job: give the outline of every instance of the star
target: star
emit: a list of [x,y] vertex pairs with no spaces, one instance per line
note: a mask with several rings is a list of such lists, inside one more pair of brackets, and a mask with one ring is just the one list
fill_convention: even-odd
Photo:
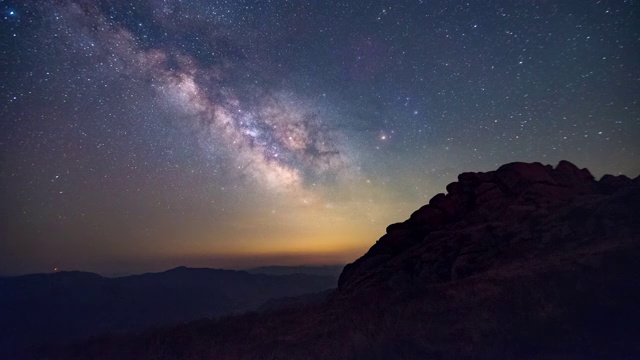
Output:
[[[0,97],[3,101],[0,145],[5,161],[0,169],[5,217],[17,225],[10,234],[23,252],[10,258],[0,251],[0,271],[50,271],[52,262],[65,261],[65,268],[87,264],[118,264],[137,256],[148,258],[151,267],[180,254],[233,254],[247,259],[259,252],[289,254],[295,249],[312,249],[303,259],[333,251],[348,262],[342,233],[350,233],[349,247],[365,251],[378,236],[381,228],[369,225],[396,222],[455,179],[457,172],[489,170],[508,162],[569,160],[598,174],[621,172],[635,177],[640,172],[637,105],[638,51],[633,2],[610,2],[598,12],[570,2],[504,2],[497,11],[494,2],[466,2],[456,7],[445,2],[416,1],[397,6],[368,1],[347,3],[329,0],[295,11],[287,0],[274,0],[240,8],[235,2],[182,2],[180,6],[144,0],[134,8],[123,2],[109,2],[109,6],[95,6],[79,0],[59,2],[21,2],[19,7],[0,6],[6,31],[0,31]],[[103,234],[87,247],[88,233]],[[27,249],[43,249],[36,257]]]

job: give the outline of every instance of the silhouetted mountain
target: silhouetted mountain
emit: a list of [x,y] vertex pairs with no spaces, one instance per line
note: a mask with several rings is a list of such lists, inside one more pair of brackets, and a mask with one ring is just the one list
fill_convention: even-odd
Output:
[[90,336],[109,332],[138,330],[149,326],[223,315],[255,309],[269,299],[280,297],[287,297],[334,288],[336,284],[336,277],[306,275],[270,276],[238,271],[179,267],[162,273],[153,273],[115,278],[107,278],[91,273],[74,271],[0,278],[0,357],[25,346],[53,342],[75,341]]
[[487,173],[465,173],[447,187],[448,194],[439,194],[404,222],[389,226],[386,234],[362,257],[345,268],[340,277],[339,288],[319,303],[260,313],[253,313],[159,329],[139,335],[105,337],[69,348],[50,348],[42,351],[48,358],[97,359],[545,359],[640,359],[640,250],[640,177],[633,180],[623,176],[606,176],[596,182],[589,172],[563,161],[555,168],[539,164],[511,163]]
[[247,270],[247,272],[254,274],[279,275],[304,274],[311,275],[332,276],[339,277],[345,265],[328,265],[326,266],[266,266]]

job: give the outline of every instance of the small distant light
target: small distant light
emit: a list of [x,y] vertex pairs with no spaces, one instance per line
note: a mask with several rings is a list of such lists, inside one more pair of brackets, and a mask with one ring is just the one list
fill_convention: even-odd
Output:
[[54,271],[58,271],[58,270],[57,266],[55,269],[54,267]]

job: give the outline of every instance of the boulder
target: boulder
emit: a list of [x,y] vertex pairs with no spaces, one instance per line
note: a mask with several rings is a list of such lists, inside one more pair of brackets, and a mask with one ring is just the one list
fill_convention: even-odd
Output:
[[504,199],[505,195],[498,185],[494,183],[483,183],[474,190],[475,202],[476,206],[481,206],[489,202],[500,199]]
[[388,234],[398,231],[406,230],[409,228],[407,224],[403,222],[401,223],[395,223],[388,226],[387,225],[386,232]]
[[416,227],[423,226],[437,227],[442,225],[446,223],[448,218],[447,214],[440,210],[430,205],[425,205],[411,215],[409,221],[411,225]]
[[538,183],[556,184],[555,180],[551,175],[552,167],[549,165],[543,165],[539,163],[527,163],[515,162],[501,166],[496,172],[496,176],[503,185],[511,192],[515,194],[519,194],[525,191],[531,184]]
[[446,187],[446,189],[449,195],[458,194],[464,193],[463,192],[464,190],[464,186],[459,182],[455,182],[448,184]]
[[457,212],[457,208],[456,210],[457,205],[453,199],[449,196],[442,193],[440,193],[435,196],[429,201],[429,205],[445,213],[447,217],[453,217]]

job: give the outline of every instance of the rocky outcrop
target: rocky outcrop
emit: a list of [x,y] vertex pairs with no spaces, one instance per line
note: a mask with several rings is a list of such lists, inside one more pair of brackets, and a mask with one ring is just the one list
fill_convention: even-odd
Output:
[[[387,231],[366,254],[355,262],[346,266],[339,280],[339,290],[342,296],[369,289],[408,288],[457,280],[507,265],[513,259],[528,258],[590,243],[601,243],[611,237],[619,237],[619,227],[635,226],[634,238],[640,231],[640,199],[638,191],[638,179],[632,180],[624,176],[606,175],[598,182],[587,169],[580,169],[568,161],[562,161],[555,167],[534,163],[510,163],[487,173],[461,173],[457,182],[447,185],[448,194],[438,194],[405,221],[387,227]],[[604,210],[613,197],[618,200],[616,208]]]

